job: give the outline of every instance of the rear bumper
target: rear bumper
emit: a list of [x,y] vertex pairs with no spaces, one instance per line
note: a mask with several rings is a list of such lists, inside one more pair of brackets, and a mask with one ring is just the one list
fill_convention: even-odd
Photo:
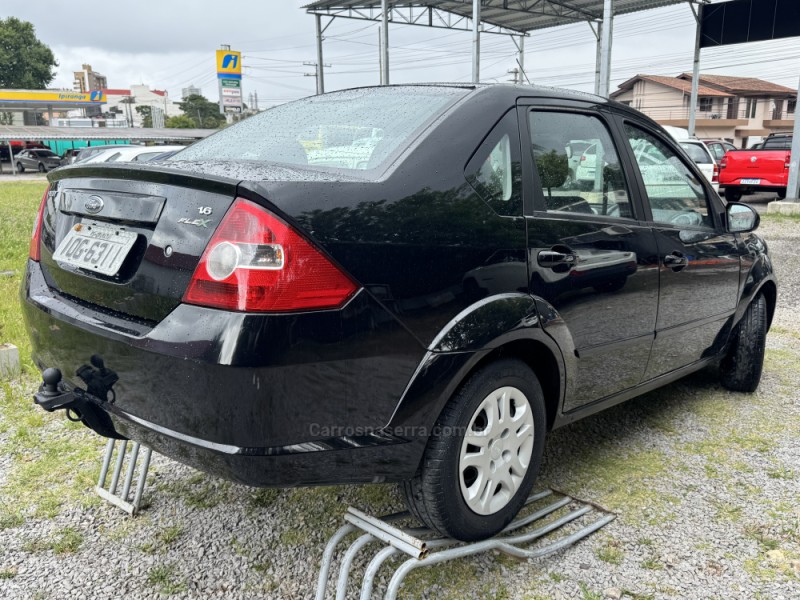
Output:
[[[144,443],[159,452],[200,469],[252,486],[284,486],[404,480],[414,473],[427,438],[421,435],[388,432],[385,428],[426,350],[367,294],[361,293],[341,311],[278,315],[246,315],[181,304],[160,323],[133,322],[61,296],[48,287],[39,264],[29,261],[21,292],[23,311],[30,332],[34,361],[40,368],[55,367],[62,371],[64,388],[89,388],[91,402],[110,416],[116,433]],[[92,356],[100,357],[112,377],[97,377],[93,388],[85,383]],[[106,390],[98,381],[114,382]]]

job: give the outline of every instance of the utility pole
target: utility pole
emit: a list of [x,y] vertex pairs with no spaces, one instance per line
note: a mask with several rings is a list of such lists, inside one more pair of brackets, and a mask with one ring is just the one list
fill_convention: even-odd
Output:
[[[790,157],[790,168],[786,196],[786,201],[796,202],[800,201],[798,191],[800,187],[800,119],[797,115],[797,111],[795,111],[795,120]],[[798,87],[798,97],[800,97],[800,84]]]
[[510,81],[515,84],[521,83],[520,76],[520,72],[519,68],[514,68],[507,71],[508,74],[512,75],[512,79]]
[[688,132],[690,136],[695,136],[696,124],[696,116],[699,93],[700,68],[701,46],[701,39],[702,33],[701,29],[703,16],[703,4],[698,4],[696,11],[693,5],[689,4],[696,22],[696,34],[693,63],[693,72],[689,112]]
[[600,80],[598,88],[598,95],[608,98],[610,91],[610,82],[611,56],[613,36],[614,6],[614,0],[604,0],[603,7],[603,18],[600,39]]
[[307,61],[302,63],[305,66],[309,66],[314,67],[314,73],[304,73],[304,76],[309,77],[315,77],[317,85],[316,90],[317,95],[324,93],[324,82],[322,74],[322,67],[326,68],[330,68],[333,66],[330,64],[324,63],[321,68],[318,62]]
[[481,8],[481,0],[473,0],[472,17],[473,22],[472,58],[472,83],[480,83],[480,52]]
[[381,6],[382,18],[381,27],[382,31],[381,44],[379,48],[381,57],[381,73],[382,71],[381,81],[382,85],[389,85],[389,32],[388,28],[389,18],[389,5],[388,0],[381,0]]

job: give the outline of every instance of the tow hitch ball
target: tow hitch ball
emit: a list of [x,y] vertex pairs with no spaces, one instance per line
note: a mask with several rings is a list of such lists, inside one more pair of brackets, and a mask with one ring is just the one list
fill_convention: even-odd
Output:
[[115,439],[128,439],[116,432],[108,414],[97,405],[103,401],[94,397],[78,388],[68,390],[59,385],[62,380],[62,372],[56,368],[47,368],[42,375],[43,383],[34,395],[34,402],[50,413],[62,409],[66,410],[68,419],[82,423],[102,436]]

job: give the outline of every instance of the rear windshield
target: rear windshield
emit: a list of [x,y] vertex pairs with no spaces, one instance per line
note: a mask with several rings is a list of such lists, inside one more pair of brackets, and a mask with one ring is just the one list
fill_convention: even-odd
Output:
[[769,138],[764,142],[762,147],[763,149],[782,150],[791,150],[792,142],[792,137],[777,137],[775,138]]
[[689,143],[681,143],[682,148],[686,151],[690,158],[697,164],[710,164],[713,162],[711,156],[706,149],[704,145]]
[[170,160],[230,160],[263,161],[358,170],[374,169],[380,166],[397,150],[409,142],[416,131],[452,103],[467,93],[467,89],[419,86],[398,88],[365,88],[312,97],[279,106],[247,119],[189,147],[173,156]]

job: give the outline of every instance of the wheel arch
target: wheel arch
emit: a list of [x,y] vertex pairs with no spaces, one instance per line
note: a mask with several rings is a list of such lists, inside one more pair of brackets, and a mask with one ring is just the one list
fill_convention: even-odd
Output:
[[543,391],[548,430],[552,428],[561,403],[561,369],[558,361],[552,349],[540,341],[533,339],[517,339],[496,348],[485,355],[467,372],[457,387],[459,389],[477,372],[490,363],[505,358],[515,358],[527,365],[536,376]]
[[777,284],[772,280],[766,280],[759,289],[759,293],[763,293],[767,304],[768,316],[768,329],[770,328],[772,323],[774,314],[776,309],[777,299]]

